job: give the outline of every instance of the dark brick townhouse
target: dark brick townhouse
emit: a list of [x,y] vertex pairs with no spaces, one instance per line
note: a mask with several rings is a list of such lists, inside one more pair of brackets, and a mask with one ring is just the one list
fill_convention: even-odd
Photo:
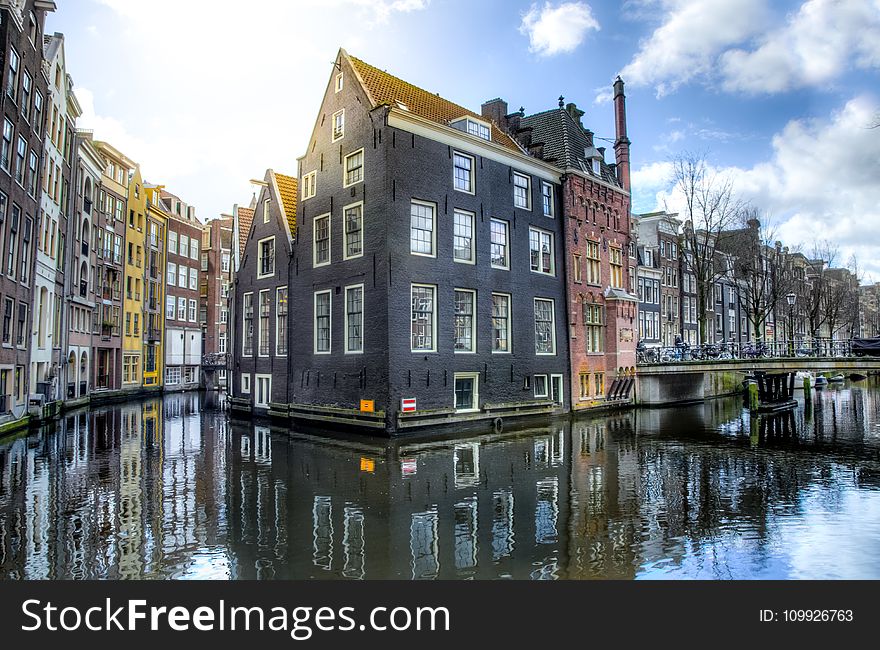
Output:
[[43,53],[43,35],[46,13],[55,10],[55,3],[48,0],[7,0],[0,3],[0,68],[2,74],[0,93],[0,112],[2,116],[2,139],[0,143],[0,421],[21,419],[27,410],[31,332],[33,313],[33,282],[36,246],[36,221],[39,217],[44,130],[46,125],[47,81],[42,69]]
[[[221,362],[229,349],[229,300],[232,278],[232,262],[233,216],[222,216],[206,223],[203,228],[202,239],[202,273],[200,296],[200,322],[202,326],[204,355],[209,358],[215,356]],[[217,375],[211,377],[211,388],[227,389],[227,371],[224,363]]]
[[[261,196],[236,281],[236,357],[233,408],[261,408],[297,419],[347,423],[394,432],[425,425],[552,413],[569,407],[568,362],[559,169],[531,156],[493,122],[339,51],[305,157],[299,159],[299,197],[295,217],[275,218],[276,229],[288,222],[291,254],[285,257],[285,238],[276,233],[275,269],[288,271],[291,321],[285,357],[269,353],[263,360],[248,347],[248,333],[267,308],[268,339],[273,340],[274,300],[259,297],[263,289],[256,272],[267,273],[265,245],[275,200],[267,187],[268,215]],[[546,196],[552,207],[544,210]]]

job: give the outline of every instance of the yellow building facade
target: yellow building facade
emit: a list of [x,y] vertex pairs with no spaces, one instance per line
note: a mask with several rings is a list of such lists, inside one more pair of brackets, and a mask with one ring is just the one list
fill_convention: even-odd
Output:
[[144,188],[146,195],[145,246],[143,364],[143,387],[148,388],[157,388],[163,386],[164,376],[164,350],[165,258],[167,230],[169,216],[162,205],[161,196],[162,186],[152,186],[148,184]]
[[137,167],[131,177],[128,193],[126,220],[123,310],[123,361],[122,388],[139,390],[142,386],[144,363],[145,319],[146,243],[147,195],[139,167]]

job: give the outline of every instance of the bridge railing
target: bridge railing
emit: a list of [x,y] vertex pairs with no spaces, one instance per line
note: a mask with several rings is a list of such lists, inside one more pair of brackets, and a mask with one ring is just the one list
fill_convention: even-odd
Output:
[[637,348],[637,364],[677,363],[685,361],[720,362],[739,359],[819,358],[840,358],[852,356],[852,345],[850,340],[835,340],[824,338],[814,338],[783,341],[761,342],[721,342],[696,346],[682,344],[671,346],[646,346]]

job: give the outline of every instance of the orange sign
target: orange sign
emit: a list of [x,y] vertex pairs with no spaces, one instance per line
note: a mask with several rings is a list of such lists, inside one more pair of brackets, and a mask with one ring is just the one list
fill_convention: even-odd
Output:
[[375,461],[372,459],[364,457],[361,457],[360,462],[360,470],[363,472],[374,473],[375,469]]
[[360,411],[363,412],[374,413],[374,400],[360,400]]

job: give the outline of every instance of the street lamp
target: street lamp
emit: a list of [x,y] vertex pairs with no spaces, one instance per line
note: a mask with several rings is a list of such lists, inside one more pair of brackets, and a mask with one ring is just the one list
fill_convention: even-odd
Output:
[[793,312],[797,297],[795,293],[787,293],[786,298],[789,309],[789,332],[791,341],[790,344],[790,356],[794,357],[794,319]]

